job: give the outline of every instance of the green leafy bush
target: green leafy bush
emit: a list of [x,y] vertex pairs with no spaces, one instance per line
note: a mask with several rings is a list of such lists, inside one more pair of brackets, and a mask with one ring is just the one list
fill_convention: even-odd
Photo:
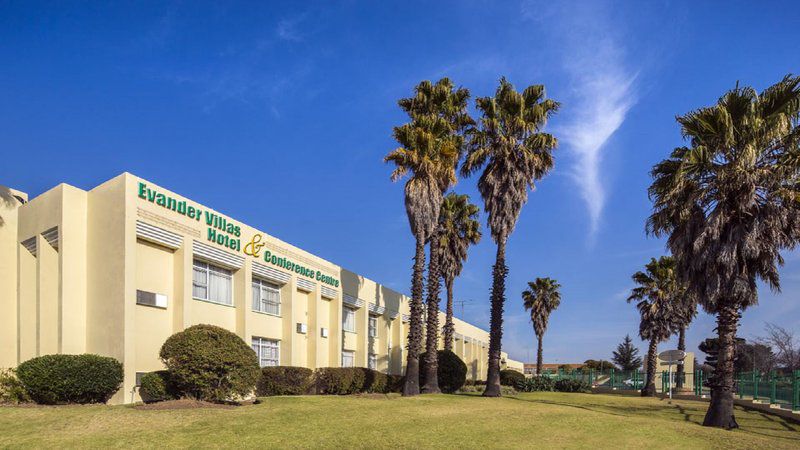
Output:
[[591,392],[591,386],[587,383],[579,380],[567,379],[561,379],[556,381],[554,385],[554,389],[559,392]]
[[521,392],[531,392],[554,391],[555,387],[555,383],[553,379],[543,376],[535,376],[533,377],[524,379],[524,380],[515,384],[515,389]]
[[401,375],[387,375],[387,392],[401,393],[405,383],[405,377]]
[[500,381],[501,385],[508,386],[516,386],[516,384],[525,380],[525,376],[522,373],[512,369],[505,369],[500,371]]
[[260,396],[297,395],[309,394],[313,386],[313,370],[304,367],[282,366],[275,367],[265,367],[261,369],[261,377],[257,385],[256,393]]
[[[466,385],[461,388],[458,392],[463,393],[482,393],[485,389],[485,385]],[[513,387],[509,386],[501,386],[501,396],[513,396],[517,394],[517,391]]]
[[181,397],[179,390],[173,385],[168,371],[163,370],[146,373],[142,376],[139,390],[140,396],[145,403],[152,403],[177,399]]
[[[454,352],[446,350],[439,350],[437,353],[437,372],[439,388],[444,393],[453,393],[459,390],[466,383],[467,365]],[[425,358],[426,353],[422,353],[419,357],[420,364],[421,384],[425,384],[426,365]]]
[[220,327],[209,325],[195,325],[173,335],[162,346],[160,356],[169,371],[171,379],[177,389],[185,395],[195,399],[216,402],[222,402],[244,397],[253,392],[261,374],[256,353],[237,335]]
[[17,377],[15,371],[12,369],[0,369],[0,404],[12,404],[27,403],[31,401],[24,386]]
[[123,381],[123,365],[113,358],[90,354],[74,355],[57,354],[37,357],[20,364],[16,371],[18,377],[31,399],[40,404],[86,403],[105,403],[118,391]]
[[[361,393],[384,393],[388,391],[390,387],[390,381],[387,375],[377,371],[365,368],[357,367],[351,368],[320,368],[316,370],[315,379],[316,391],[318,394],[337,395],[343,395]],[[392,381],[397,383],[397,378]]]

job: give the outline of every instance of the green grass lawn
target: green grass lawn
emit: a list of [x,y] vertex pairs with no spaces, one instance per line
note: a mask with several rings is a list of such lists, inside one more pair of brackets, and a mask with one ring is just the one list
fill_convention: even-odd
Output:
[[441,448],[530,447],[544,445],[551,447],[727,448],[800,448],[800,427],[779,417],[736,408],[741,429],[729,432],[700,426],[707,404],[693,401],[648,399],[612,395],[533,393],[498,399],[488,399],[473,395],[443,395],[403,398],[396,395],[352,397],[317,396],[267,398],[262,404],[227,409],[139,410],[126,406],[0,407],[0,447],[217,447],[224,446],[373,448],[378,447],[406,448],[437,447]]

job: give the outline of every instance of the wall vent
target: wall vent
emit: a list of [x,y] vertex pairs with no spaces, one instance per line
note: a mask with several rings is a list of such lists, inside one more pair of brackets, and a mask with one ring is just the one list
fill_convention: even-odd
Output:
[[166,295],[159,294],[147,291],[137,290],[136,304],[141,305],[154,307],[161,308],[167,308],[168,299]]
[[43,238],[56,250],[59,251],[59,228],[56,226],[42,233]]
[[21,242],[21,245],[24,247],[35,257],[37,256],[37,240],[36,236],[34,236]]
[[183,243],[183,239],[181,235],[147,223],[142,221],[136,221],[136,231],[137,237],[172,249],[177,249],[181,247]]

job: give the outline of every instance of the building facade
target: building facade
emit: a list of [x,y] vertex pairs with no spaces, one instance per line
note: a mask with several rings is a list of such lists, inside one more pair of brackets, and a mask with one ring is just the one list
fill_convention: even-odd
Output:
[[[164,368],[158,357],[160,347],[169,336],[194,324],[213,324],[233,331],[253,347],[262,365],[288,365],[310,367],[364,366],[392,374],[403,374],[409,314],[408,298],[384,286],[136,176],[124,173],[88,191],[62,184],[28,201],[26,194],[12,190],[17,199],[0,207],[0,306],[0,367],[12,367],[32,357],[57,353],[73,354],[92,353],[114,357],[124,364],[125,382],[112,403],[138,401],[136,381],[142,373]],[[467,363],[469,379],[485,379],[488,357],[488,332],[455,318],[455,352]],[[522,371],[522,364],[502,356],[507,365]]]

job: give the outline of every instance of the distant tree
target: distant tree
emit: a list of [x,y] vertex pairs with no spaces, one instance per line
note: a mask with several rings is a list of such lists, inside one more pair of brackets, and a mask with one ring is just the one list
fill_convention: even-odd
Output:
[[605,370],[614,369],[618,369],[613,362],[605,360],[596,360],[590,359],[585,361],[584,360],[583,369]]
[[542,374],[543,354],[543,337],[547,328],[550,314],[560,305],[560,284],[551,278],[536,278],[536,280],[528,283],[528,289],[522,293],[523,305],[526,311],[530,311],[530,316],[534,331],[538,341],[537,358],[537,374]]
[[779,326],[768,322],[765,326],[766,336],[758,338],[758,342],[766,346],[774,348],[776,352],[774,362],[782,369],[790,372],[796,370],[800,370],[800,343],[795,337],[794,332]]
[[567,364],[561,364],[563,365],[559,365],[558,368],[559,369],[565,372],[570,372],[574,369],[573,368],[571,365]]
[[757,371],[763,373],[768,373],[774,369],[776,364],[776,359],[771,347],[762,343],[744,343],[737,346],[737,354],[735,362],[735,367],[737,372],[746,372]]
[[468,246],[477,244],[481,238],[480,224],[478,220],[479,207],[471,203],[468,194],[461,195],[451,192],[444,199],[440,212],[438,237],[437,242],[439,246],[440,268],[446,291],[446,308],[445,323],[443,330],[445,350],[452,350],[454,330],[453,319],[453,284],[456,277],[460,275],[464,262],[467,258]]
[[675,264],[672,258],[664,256],[657,260],[654,258],[645,266],[646,270],[637,272],[631,277],[637,286],[632,291],[627,300],[629,303],[635,301],[641,318],[639,332],[641,338],[649,342],[646,364],[646,382],[641,392],[642,396],[655,396],[655,383],[657,356],[657,344],[666,340],[678,331],[683,322],[680,318],[676,299],[681,293],[675,272]]
[[625,339],[617,347],[616,351],[613,352],[612,360],[624,371],[629,371],[638,370],[642,364],[642,359],[639,355],[639,351],[633,344],[630,336],[626,335]]

